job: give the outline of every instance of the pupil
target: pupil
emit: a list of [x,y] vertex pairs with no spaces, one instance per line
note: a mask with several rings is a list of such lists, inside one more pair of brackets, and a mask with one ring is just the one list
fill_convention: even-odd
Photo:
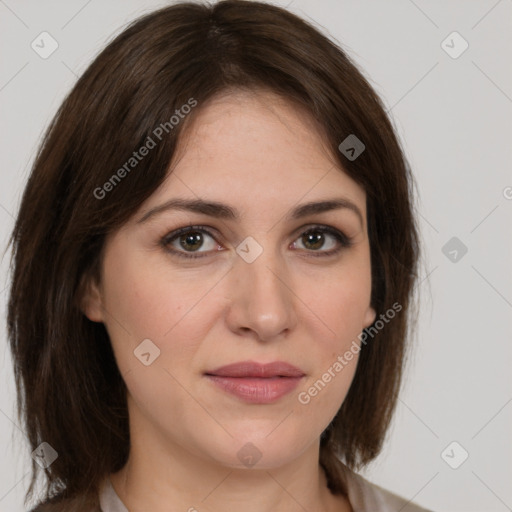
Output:
[[200,247],[202,243],[201,240],[201,235],[200,233],[196,233],[194,234],[190,234],[182,235],[181,239],[182,245],[186,250],[187,248],[187,244],[189,249],[196,249]]
[[323,233],[311,234],[312,233],[304,235],[306,240],[305,244],[306,246],[309,244],[315,246],[312,248],[320,248],[323,244]]

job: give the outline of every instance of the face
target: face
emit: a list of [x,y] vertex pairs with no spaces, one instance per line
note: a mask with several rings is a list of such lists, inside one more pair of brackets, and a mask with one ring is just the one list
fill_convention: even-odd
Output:
[[[130,416],[148,434],[174,448],[233,468],[249,464],[244,458],[257,455],[259,468],[273,468],[291,461],[319,441],[319,437],[338,411],[352,382],[358,359],[358,334],[374,321],[375,313],[370,306],[371,279],[370,250],[366,226],[366,199],[364,190],[334,164],[312,122],[293,106],[268,92],[227,94],[204,106],[180,142],[179,157],[167,179],[126,224],[106,240],[101,284],[91,284],[82,305],[88,319],[105,323],[121,373],[127,385]],[[191,210],[184,207],[186,201],[216,203]],[[335,201],[327,206],[299,210],[304,204]],[[183,200],[180,208],[158,208],[172,200]],[[353,358],[338,359],[350,350]]]

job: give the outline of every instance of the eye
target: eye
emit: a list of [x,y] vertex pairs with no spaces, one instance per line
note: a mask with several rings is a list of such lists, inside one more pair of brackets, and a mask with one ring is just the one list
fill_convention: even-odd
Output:
[[[178,256],[189,258],[196,258],[206,256],[211,251],[219,247],[212,233],[200,226],[190,226],[182,228],[167,235],[161,240],[161,245],[169,252]],[[205,248],[205,251],[199,251],[200,248]],[[205,236],[208,242],[205,245]]]
[[[222,250],[220,245],[216,242],[215,237],[210,231],[201,226],[188,226],[179,229],[168,234],[161,239],[160,244],[165,250],[173,255],[190,259],[208,256],[212,251],[216,251]],[[351,240],[341,232],[336,229],[326,226],[315,226],[308,230],[301,233],[301,236],[293,242],[292,246],[296,249],[305,250],[311,256],[318,257],[323,256],[325,257],[333,255],[352,245]]]
[[341,251],[341,249],[350,247],[352,244],[349,238],[341,232],[336,229],[326,226],[316,226],[304,232],[301,235],[292,245],[297,248],[297,244],[302,245],[301,249],[303,248],[309,252],[316,253],[310,255],[315,257],[320,256],[328,256],[333,255]]

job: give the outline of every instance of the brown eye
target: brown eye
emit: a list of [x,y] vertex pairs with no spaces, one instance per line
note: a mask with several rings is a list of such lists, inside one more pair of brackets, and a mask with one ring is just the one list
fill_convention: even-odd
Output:
[[318,226],[303,233],[299,238],[301,247],[297,247],[298,241],[294,242],[294,246],[300,249],[304,249],[309,252],[319,254],[314,254],[314,256],[328,256],[339,252],[342,248],[351,246],[351,242],[344,234],[337,230],[324,226]]
[[194,258],[206,256],[212,251],[219,247],[213,235],[207,229],[191,226],[189,226],[170,233],[161,240],[161,244],[167,252],[187,258]]
[[325,237],[324,233],[321,233],[317,231],[312,231],[302,235],[302,241],[306,248],[311,249],[321,249],[325,242]]
[[199,248],[200,248],[203,243],[202,236],[199,232],[195,232],[179,236],[179,243],[181,247],[187,250],[190,249],[194,251]]

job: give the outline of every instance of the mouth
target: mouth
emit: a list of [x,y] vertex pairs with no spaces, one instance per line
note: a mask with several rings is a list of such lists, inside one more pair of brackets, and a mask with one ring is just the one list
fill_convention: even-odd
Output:
[[245,402],[255,404],[269,404],[277,401],[295,389],[305,375],[303,371],[296,367],[287,363],[279,361],[263,364],[250,361],[243,361],[218,368],[204,373],[209,380],[219,388]]

